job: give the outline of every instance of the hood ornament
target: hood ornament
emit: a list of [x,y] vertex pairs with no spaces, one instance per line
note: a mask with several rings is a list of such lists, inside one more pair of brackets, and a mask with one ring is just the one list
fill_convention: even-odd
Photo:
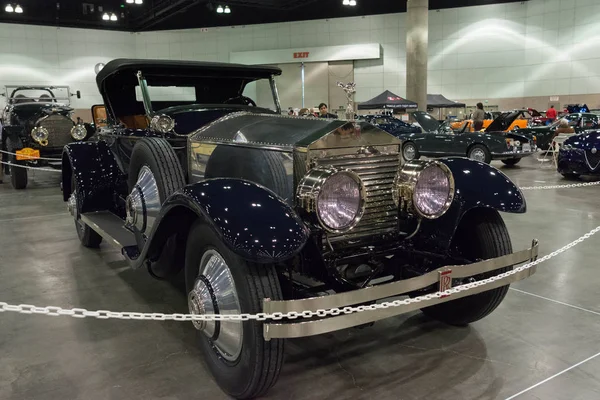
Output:
[[346,93],[347,99],[347,105],[345,113],[346,120],[353,121],[355,114],[354,106],[353,95],[356,91],[355,89],[356,85],[353,81],[346,84],[338,81],[337,86],[341,88]]

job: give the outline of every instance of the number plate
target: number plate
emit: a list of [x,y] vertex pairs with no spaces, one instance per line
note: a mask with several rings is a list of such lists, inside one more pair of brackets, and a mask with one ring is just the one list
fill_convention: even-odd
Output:
[[40,151],[36,149],[28,148],[23,148],[25,149],[17,150],[16,153],[16,160],[32,160],[39,159],[40,157]]
[[523,144],[522,150],[525,152],[530,152],[531,150],[531,145],[527,143]]

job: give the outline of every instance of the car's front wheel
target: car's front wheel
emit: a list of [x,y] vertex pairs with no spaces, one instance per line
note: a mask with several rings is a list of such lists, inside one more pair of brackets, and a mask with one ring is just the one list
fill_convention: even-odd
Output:
[[[16,156],[12,154],[8,157],[12,165],[11,165],[9,170],[11,183],[14,189],[20,190],[27,188],[28,181],[27,168],[25,168],[24,164],[16,160]],[[14,153],[22,147],[21,142],[15,143],[9,138],[7,138],[7,148],[9,153]]]
[[420,155],[418,150],[416,146],[413,142],[407,142],[407,143],[403,145],[402,151],[403,157],[405,161],[415,160],[420,158]]
[[[461,222],[452,242],[450,249],[453,255],[474,262],[479,260],[493,258],[512,253],[512,246],[508,231],[499,213],[494,210],[474,211],[466,215]],[[510,285],[506,285],[501,287],[436,305],[422,309],[423,313],[442,322],[452,325],[462,326],[481,319],[488,315],[497,308],[504,298]],[[492,276],[509,271],[512,267],[507,267],[468,278],[452,284],[461,284],[486,279]]]
[[74,222],[78,237],[82,245],[89,248],[98,248],[102,241],[102,237],[81,220],[79,213],[79,206],[78,202],[80,201],[78,197],[77,183],[74,174],[71,175],[71,189],[72,191],[68,201],[68,208],[71,214],[74,218]]
[[574,173],[561,173],[562,176],[567,179],[574,180],[579,178],[580,176],[580,174]]
[[[192,227],[188,236],[185,255],[185,277],[189,310],[193,314],[233,314],[262,312],[262,299],[282,300],[280,283],[274,265],[249,263],[239,257],[223,245],[211,227],[202,221],[197,221]],[[196,321],[192,323],[198,331],[199,344],[209,369],[220,387],[231,396],[238,399],[254,398],[267,392],[275,383],[278,378],[283,361],[284,347],[284,339],[263,340],[263,323],[254,320],[240,321],[224,321]]]
[[521,158],[513,158],[511,159],[500,160],[503,161],[501,162],[508,166],[513,166],[517,164],[521,161]]
[[491,161],[491,154],[488,148],[483,145],[477,144],[469,148],[469,149],[467,154],[468,158],[474,160],[482,162],[489,164]]

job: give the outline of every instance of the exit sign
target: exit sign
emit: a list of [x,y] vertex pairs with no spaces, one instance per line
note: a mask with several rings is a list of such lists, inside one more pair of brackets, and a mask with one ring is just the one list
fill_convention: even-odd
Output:
[[309,52],[294,52],[294,56],[293,54],[294,59],[303,58],[308,58],[309,56]]

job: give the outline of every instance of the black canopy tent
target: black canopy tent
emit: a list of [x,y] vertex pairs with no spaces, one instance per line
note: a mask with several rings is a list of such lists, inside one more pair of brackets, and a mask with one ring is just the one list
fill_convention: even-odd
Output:
[[440,94],[427,94],[427,98],[428,108],[454,108],[465,107],[466,104],[453,101],[446,98]]
[[379,95],[367,101],[363,102],[358,105],[359,110],[387,109],[418,109],[418,104],[412,101],[403,98],[387,90]]

